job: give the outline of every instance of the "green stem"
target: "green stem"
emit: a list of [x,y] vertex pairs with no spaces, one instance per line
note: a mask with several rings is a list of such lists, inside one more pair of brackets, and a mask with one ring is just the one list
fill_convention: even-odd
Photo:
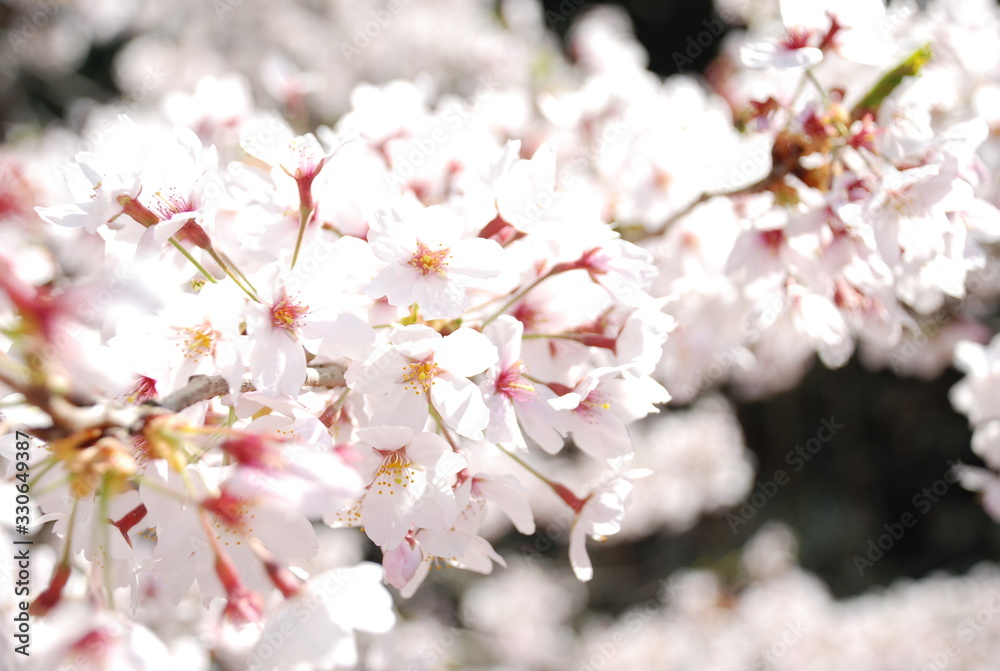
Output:
[[459,449],[455,441],[449,432],[442,418],[434,406],[429,401],[428,406],[429,413],[438,426],[444,437],[451,447],[453,451],[457,453]]
[[212,247],[208,247],[206,250],[209,254],[216,262],[237,285],[242,290],[253,300],[259,303],[260,301],[255,292],[246,286],[234,273],[230,266],[222,256]]
[[110,530],[111,522],[109,510],[109,503],[108,484],[110,477],[108,473],[102,477],[101,489],[98,495],[99,499],[99,525],[98,530],[104,551],[103,572],[103,580],[106,593],[107,603],[109,610],[115,611],[112,580],[113,574],[111,563],[110,540]]
[[499,449],[533,475],[547,485],[554,488],[554,484],[545,476],[517,455],[501,445],[497,444],[496,445]]
[[293,257],[291,264],[291,268],[295,267],[308,222],[312,214],[313,208],[304,202],[300,208],[300,222]]
[[248,287],[255,293],[257,291],[255,287],[249,279],[233,261],[226,254],[219,252],[220,255],[230,268],[231,268],[236,272]]
[[59,461],[53,456],[49,456],[44,459],[42,463],[41,471],[36,471],[34,475],[29,480],[28,485],[29,489],[34,488],[39,480],[55,466]]
[[205,277],[210,283],[217,283],[216,279],[173,237],[169,237],[169,242],[197,268]]
[[66,531],[65,544],[58,563],[63,566],[69,566],[71,557],[71,544],[78,504],[77,500],[74,496],[72,503]]

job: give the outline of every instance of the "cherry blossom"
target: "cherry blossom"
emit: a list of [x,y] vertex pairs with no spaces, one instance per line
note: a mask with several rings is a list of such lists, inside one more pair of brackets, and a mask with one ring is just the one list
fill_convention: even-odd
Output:
[[373,298],[385,297],[391,305],[406,307],[416,304],[426,319],[452,319],[458,317],[468,305],[467,289],[499,273],[502,249],[495,241],[463,236],[465,225],[461,218],[437,205],[414,212],[402,220],[395,212],[384,212],[377,215],[368,236],[374,255],[387,264],[366,288],[366,293]]
[[464,326],[446,336],[425,325],[396,326],[387,334],[385,345],[378,345],[367,359],[353,363],[346,373],[347,386],[359,393],[378,395],[370,422],[371,426],[394,422],[419,430],[423,429],[432,407],[440,415],[445,424],[461,435],[480,440],[489,422],[489,410],[478,387],[468,378],[484,371],[498,359],[497,349],[484,335]]
[[483,331],[496,346],[499,353],[498,362],[487,371],[486,378],[480,386],[490,413],[490,421],[484,433],[487,440],[503,444],[510,443],[526,449],[525,433],[547,451],[554,452],[562,447],[563,439],[558,430],[556,412],[548,402],[556,397],[555,393],[543,384],[531,381],[524,375],[529,371],[521,358],[521,339],[524,328],[522,323],[507,315],[502,315]]
[[396,620],[390,595],[382,585],[382,570],[376,564],[362,563],[352,567],[333,569],[313,576],[297,594],[283,602],[261,633],[260,640],[247,658],[248,668],[271,669],[298,669],[304,664],[328,666],[354,666],[359,659],[353,632],[385,633],[391,629]]
[[464,460],[452,452],[446,441],[434,433],[418,432],[406,427],[372,427],[358,431],[360,440],[372,449],[372,456],[378,462],[362,504],[362,520],[367,535],[378,545],[390,549],[397,547],[404,539],[412,524],[427,528],[447,528],[453,521],[457,512],[451,481],[455,474],[467,466]]

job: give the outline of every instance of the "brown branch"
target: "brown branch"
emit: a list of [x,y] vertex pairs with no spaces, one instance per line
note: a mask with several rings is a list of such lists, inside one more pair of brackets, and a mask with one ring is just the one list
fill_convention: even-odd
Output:
[[[157,404],[158,406],[176,413],[196,403],[231,393],[229,386],[224,377],[199,375],[191,378],[186,386],[170,394]],[[310,387],[331,388],[345,386],[344,367],[334,363],[326,363],[308,367],[304,386]],[[255,387],[249,379],[243,379],[240,392],[254,391]]]

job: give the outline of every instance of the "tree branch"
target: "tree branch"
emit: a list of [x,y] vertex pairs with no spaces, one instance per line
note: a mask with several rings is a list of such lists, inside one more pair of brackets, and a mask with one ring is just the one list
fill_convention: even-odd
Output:
[[[170,394],[159,402],[159,406],[174,412],[178,412],[196,403],[230,393],[229,385],[223,377],[198,375],[191,378],[186,386]],[[331,388],[345,386],[344,367],[333,363],[326,363],[308,367],[304,386],[310,387]],[[249,379],[243,379],[240,392],[254,391],[255,387]]]

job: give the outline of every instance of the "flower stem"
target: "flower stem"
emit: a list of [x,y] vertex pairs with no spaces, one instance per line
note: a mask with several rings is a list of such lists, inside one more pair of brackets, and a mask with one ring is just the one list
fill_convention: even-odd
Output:
[[553,269],[543,274],[522,290],[516,294],[509,300],[495,313],[482,324],[484,328],[502,314],[509,308],[519,301],[529,292],[540,284],[544,280],[552,276],[558,272]]
[[517,455],[509,450],[498,444],[497,447],[533,475],[539,479],[552,489],[554,493],[578,515],[590,497],[590,495],[582,499],[577,496],[566,486],[549,479]]
[[306,228],[314,210],[311,192],[311,180],[304,184],[302,180],[297,180],[299,188],[300,200],[300,220],[299,227],[291,264],[291,268],[294,268],[297,261]]
[[170,237],[169,242],[183,255],[205,276],[206,280],[212,283],[217,283],[217,280],[182,246],[174,237]]
[[205,249],[216,262],[237,285],[241,289],[253,300],[258,303],[261,301],[252,287],[248,288],[249,282],[244,283],[240,278],[245,278],[241,272],[225,257],[215,250],[213,246],[210,246]]

